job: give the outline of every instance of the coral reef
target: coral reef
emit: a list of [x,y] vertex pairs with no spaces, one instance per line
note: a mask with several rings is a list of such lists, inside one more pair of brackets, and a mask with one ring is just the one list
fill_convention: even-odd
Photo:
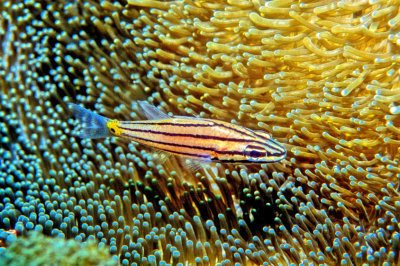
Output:
[[19,238],[12,242],[10,246],[0,254],[0,265],[39,265],[109,265],[107,266],[117,265],[117,262],[112,260],[110,255],[105,247],[98,247],[94,242],[79,243],[72,240],[65,240],[61,238],[57,238],[47,237],[37,232],[33,231],[28,234],[28,237]]
[[[400,263],[399,125],[400,2],[396,0],[322,1],[195,0],[169,1],[146,0],[110,1],[27,1],[4,1],[0,3],[0,228],[7,230],[15,228],[19,235],[32,230],[79,241],[96,240],[99,246],[108,246],[111,254],[123,265],[137,264],[156,265],[187,263],[210,265],[219,264],[288,264],[392,265]],[[280,163],[260,165],[209,165],[193,173],[185,169],[174,157],[161,164],[144,147],[118,139],[80,140],[70,133],[75,123],[68,115],[66,102],[79,103],[105,116],[123,120],[133,120],[143,117],[135,102],[144,99],[173,114],[215,118],[270,132],[288,151],[287,159]]]

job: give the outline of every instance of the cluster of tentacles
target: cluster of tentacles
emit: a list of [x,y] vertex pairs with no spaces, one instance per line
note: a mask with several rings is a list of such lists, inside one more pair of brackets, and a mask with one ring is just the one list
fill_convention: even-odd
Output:
[[[124,266],[133,263],[148,265],[195,263],[206,265],[225,264],[292,264],[391,265],[399,263],[400,219],[399,166],[400,104],[399,66],[400,60],[400,2],[395,0],[345,1],[182,0],[177,1],[136,0],[120,1],[1,1],[0,13],[0,229],[16,229],[19,235],[34,230],[52,236],[85,241],[92,239],[109,248],[111,255]],[[193,173],[186,170],[174,156],[161,165],[153,160],[153,152],[137,144],[114,138],[90,140],[75,138],[71,132],[76,122],[69,117],[66,102],[78,103],[105,116],[122,120],[134,120],[142,115],[136,105],[136,100],[146,100],[173,114],[214,118],[269,132],[288,149],[287,158],[280,163],[260,165],[229,165],[211,164]]]

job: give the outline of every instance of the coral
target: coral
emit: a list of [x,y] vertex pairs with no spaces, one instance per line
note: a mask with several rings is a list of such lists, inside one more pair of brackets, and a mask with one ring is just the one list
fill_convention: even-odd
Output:
[[[396,0],[346,1],[248,1],[244,0],[170,1],[145,0],[111,1],[27,1],[3,1],[0,6],[0,92],[0,227],[7,230],[15,228],[20,235],[33,230],[49,235],[85,241],[92,239],[104,246],[125,266],[133,262],[154,265],[186,263],[211,264],[246,263],[251,264],[362,264],[391,265],[399,263],[400,230],[399,159],[399,50],[400,2]],[[281,163],[260,165],[209,165],[193,173],[187,170],[173,157],[160,164],[150,151],[120,139],[80,140],[70,133],[75,123],[68,115],[66,102],[79,103],[105,116],[123,120],[133,120],[143,117],[135,102],[144,99],[172,114],[214,118],[269,132],[288,149],[287,159]]]
[[16,239],[7,249],[0,254],[0,264],[3,265],[111,265],[117,265],[116,261],[112,260],[110,255],[105,247],[98,247],[94,242],[87,242],[84,244],[71,240],[65,240],[61,238],[55,238],[47,237],[38,232],[32,231],[25,237]]

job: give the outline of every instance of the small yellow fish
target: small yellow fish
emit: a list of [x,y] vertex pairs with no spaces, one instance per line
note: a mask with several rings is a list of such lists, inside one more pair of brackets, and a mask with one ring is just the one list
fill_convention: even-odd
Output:
[[169,153],[207,162],[250,163],[267,163],[280,161],[285,158],[286,154],[285,148],[267,133],[262,131],[256,131],[237,125],[219,120],[177,116],[171,117],[161,111],[154,106],[143,101],[138,101],[139,105],[143,110],[146,116],[150,120],[140,121],[124,121],[112,120],[99,115],[75,104],[69,104],[70,108],[73,112],[74,116],[80,121],[82,128],[77,136],[84,138],[100,138],[112,136],[118,136],[127,138],[134,141]]

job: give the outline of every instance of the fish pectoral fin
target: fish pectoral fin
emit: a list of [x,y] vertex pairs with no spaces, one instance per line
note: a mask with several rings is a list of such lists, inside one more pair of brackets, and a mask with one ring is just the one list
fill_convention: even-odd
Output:
[[140,107],[144,112],[145,115],[147,119],[151,120],[166,119],[170,119],[171,117],[160,110],[153,105],[152,105],[145,101],[138,101],[138,103]]
[[161,165],[165,163],[172,155],[173,157],[173,155],[163,151],[155,149],[152,149],[152,160],[158,164]]
[[193,173],[199,170],[204,167],[212,161],[207,159],[203,160],[199,160],[182,157],[179,158],[179,159],[182,166],[188,171]]

